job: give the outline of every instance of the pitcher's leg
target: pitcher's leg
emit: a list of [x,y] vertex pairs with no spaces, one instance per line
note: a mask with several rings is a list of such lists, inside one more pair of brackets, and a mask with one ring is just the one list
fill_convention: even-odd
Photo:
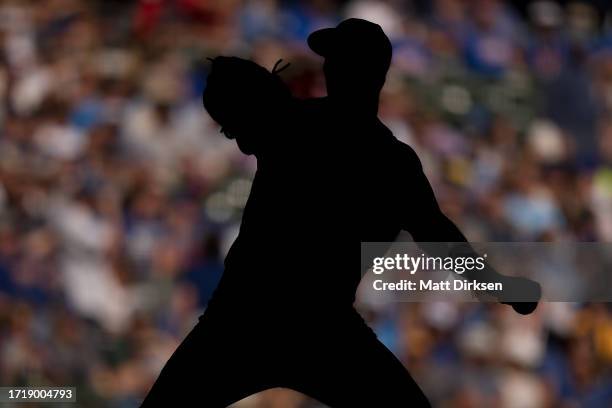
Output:
[[226,339],[213,333],[218,328],[208,328],[205,323],[199,322],[188,335],[169,359],[140,407],[199,406],[217,408],[223,408],[241,399],[270,387],[265,381],[269,376],[266,371],[269,366],[263,365],[253,353],[245,352],[245,344],[239,344],[230,338]]
[[368,406],[387,407],[431,407],[428,399],[405,367],[380,341],[376,340],[373,345],[368,347],[369,351],[365,350],[360,360],[357,356],[361,369],[352,370],[352,380],[363,385],[359,387],[359,392],[341,401],[344,407],[360,401],[366,401]]
[[382,408],[423,407],[430,407],[429,401],[404,366],[373,334],[358,329],[359,334],[341,336],[341,341],[333,340],[317,346],[314,352],[302,361],[303,367],[289,387],[308,395],[333,408],[353,407],[362,406]]

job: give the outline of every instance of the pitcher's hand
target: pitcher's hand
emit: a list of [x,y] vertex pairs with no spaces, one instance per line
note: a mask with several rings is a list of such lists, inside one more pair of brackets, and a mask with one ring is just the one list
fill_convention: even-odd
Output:
[[527,315],[532,313],[537,307],[542,295],[540,284],[532,280],[522,277],[515,277],[502,275],[495,272],[484,276],[489,277],[482,280],[487,282],[502,283],[502,291],[477,291],[473,292],[474,296],[481,302],[496,300],[497,302],[511,306],[516,312],[522,315]]
[[[533,312],[537,307],[542,295],[541,285],[535,281],[521,277],[505,277],[503,284],[504,284],[503,291],[498,297],[499,303],[510,305],[518,314],[527,315]],[[505,298],[509,301],[504,301]]]

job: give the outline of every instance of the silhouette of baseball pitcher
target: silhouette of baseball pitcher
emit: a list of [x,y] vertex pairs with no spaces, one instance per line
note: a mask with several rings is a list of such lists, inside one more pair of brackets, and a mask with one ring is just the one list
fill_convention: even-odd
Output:
[[[417,242],[467,242],[464,236],[439,208],[416,153],[409,146],[398,141],[377,117],[379,97],[391,59],[391,43],[379,26],[364,20],[348,19],[336,27],[315,31],[308,39],[309,47],[323,58],[328,97],[298,101],[279,78],[277,65],[271,73],[253,62],[232,57],[215,57],[203,97],[204,106],[228,138],[235,139],[242,152],[257,157],[257,170],[243,215],[240,231],[225,260],[225,272],[203,316],[168,361],[143,403],[142,407],[188,406],[223,407],[267,388],[286,387],[308,395],[331,407],[427,407],[430,403],[403,365],[379,340],[353,307],[362,272],[357,264],[359,242],[392,242],[401,230],[407,230]],[[506,302],[505,294],[497,294],[498,301],[509,304],[521,314],[533,312],[541,295],[537,282],[503,276],[488,268],[479,275],[465,273],[466,278],[503,283],[509,292],[517,292],[533,302]],[[450,256],[474,253],[468,245],[423,245],[427,251]]]

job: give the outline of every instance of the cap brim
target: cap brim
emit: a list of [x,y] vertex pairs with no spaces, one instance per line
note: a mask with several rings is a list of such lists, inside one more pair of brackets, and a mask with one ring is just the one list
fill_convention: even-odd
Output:
[[335,33],[335,28],[324,28],[326,29],[321,29],[314,32],[309,35],[307,42],[311,50],[313,50],[317,54],[321,56],[326,56],[331,48],[334,41]]

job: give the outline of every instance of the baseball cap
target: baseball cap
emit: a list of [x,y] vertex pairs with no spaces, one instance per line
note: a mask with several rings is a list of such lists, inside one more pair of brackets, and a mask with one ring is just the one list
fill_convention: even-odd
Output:
[[389,65],[391,60],[392,50],[390,41],[380,26],[367,20],[351,18],[343,21],[334,28],[326,28],[313,32],[308,38],[308,46],[316,53],[324,57],[333,56],[331,55],[349,58],[363,57],[376,59]]

